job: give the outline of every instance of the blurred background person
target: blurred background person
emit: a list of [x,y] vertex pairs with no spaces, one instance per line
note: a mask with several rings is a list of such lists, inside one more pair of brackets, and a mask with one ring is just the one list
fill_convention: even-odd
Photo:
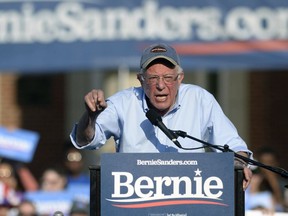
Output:
[[89,216],[89,203],[84,202],[80,200],[74,200],[70,211],[70,216]]
[[253,174],[251,182],[249,186],[245,192],[245,209],[248,210],[259,210],[266,213],[271,213],[275,212],[275,206],[273,198],[273,194],[270,187],[269,183],[263,174],[258,167],[253,169]]
[[57,211],[61,211],[66,214],[70,208],[71,202],[71,194],[68,193],[66,189],[67,183],[67,179],[65,169],[60,165],[57,165],[48,167],[44,170],[39,181],[39,187],[37,191],[26,192],[24,198],[33,202],[36,208],[37,213],[42,216],[48,216],[53,215],[53,213]]
[[9,216],[10,212],[9,214],[11,208],[13,207],[7,204],[0,204],[0,216]]
[[50,192],[61,191],[66,189],[67,183],[67,177],[65,172],[63,168],[61,167],[49,167],[43,172],[40,183],[40,190]]
[[6,162],[1,162],[0,165],[0,203],[2,207],[9,206],[14,206],[18,205],[21,201],[23,193],[18,188],[18,182],[13,169],[12,165]]
[[[287,206],[288,202],[285,198],[285,191],[288,191],[285,187],[286,184],[287,186],[287,181],[278,174],[275,173],[263,168],[259,168],[265,178],[269,183],[269,187],[272,194],[275,207],[275,210],[279,212],[288,211]],[[255,152],[255,158],[260,162],[266,165],[268,165],[274,167],[282,167],[279,162],[278,159],[278,155],[274,149],[270,147],[264,147]]]
[[[18,191],[26,192],[27,191],[34,191],[38,189],[39,185],[37,180],[32,173],[25,164],[22,163],[17,161],[5,159],[0,159],[0,167],[2,167],[0,171],[2,176],[2,181],[9,181],[10,186]],[[5,175],[11,176],[11,178],[8,178],[4,179]],[[6,171],[9,170],[11,171]]]
[[0,181],[4,184],[5,184],[11,188],[16,189],[18,185],[14,170],[13,169],[12,165],[6,162],[2,161],[0,164]]
[[36,216],[38,215],[36,207],[32,201],[27,200],[23,200],[19,205],[17,209],[18,210],[18,214],[16,215],[21,216]]
[[89,174],[85,171],[83,157],[81,150],[79,150],[72,146],[70,143],[65,152],[65,159],[64,163],[67,173],[66,172],[67,180],[67,188],[79,185],[89,186],[90,184],[90,178]]
[[15,172],[12,165],[9,163],[2,160],[0,163],[0,216],[5,216],[12,215],[9,213],[13,212],[14,207],[15,207],[20,204],[21,201],[23,197],[23,193],[22,192],[19,188],[18,180],[16,177]]

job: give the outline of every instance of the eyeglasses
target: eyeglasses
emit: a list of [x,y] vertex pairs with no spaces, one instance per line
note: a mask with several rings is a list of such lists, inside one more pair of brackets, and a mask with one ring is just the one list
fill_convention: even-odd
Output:
[[170,74],[172,75],[168,75],[160,76],[156,75],[146,76],[142,75],[142,77],[145,82],[150,85],[154,85],[158,83],[161,77],[163,79],[164,83],[169,85],[170,84],[171,84],[176,81],[178,77],[181,74],[174,75]]

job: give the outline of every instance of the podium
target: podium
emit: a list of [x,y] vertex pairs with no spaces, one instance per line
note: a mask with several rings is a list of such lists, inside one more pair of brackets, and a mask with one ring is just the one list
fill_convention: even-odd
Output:
[[[137,154],[125,153],[114,153],[110,154],[104,154],[101,159],[101,166],[90,166],[90,216],[104,216],[108,214],[106,209],[112,209],[116,206],[120,208],[115,210],[121,215],[121,211],[125,211],[129,212],[129,215],[134,215],[136,212],[130,213],[133,211],[140,206],[147,206],[143,215],[182,215],[178,213],[180,208],[174,203],[180,203],[182,212],[188,212],[186,215],[189,215],[189,211],[185,210],[185,208],[192,208],[196,215],[208,209],[216,208],[216,211],[223,207],[222,211],[227,212],[228,215],[232,215],[231,212],[236,216],[245,216],[244,201],[244,192],[242,187],[243,175],[243,169],[234,169],[233,164],[233,159],[234,157],[232,153],[193,153],[195,154],[185,153],[181,154],[177,153],[161,153],[151,154],[141,153]],[[151,192],[151,188],[148,190],[147,182],[152,181],[148,179],[153,179],[153,175],[157,175],[157,180],[161,175],[162,169],[165,176],[173,176],[173,179],[183,174],[177,172],[183,168],[184,170],[185,176],[180,177],[186,180],[192,179],[191,184],[195,184],[198,190],[190,188],[191,192],[189,200],[186,195],[183,200],[183,198],[178,199],[180,195],[172,197],[175,202],[171,202],[171,197],[167,199],[167,196],[163,196],[161,200],[156,202],[150,197],[139,205],[139,198],[136,204],[126,203],[126,205],[119,203],[110,206],[110,202],[115,202],[115,194],[119,193],[120,189],[114,189],[114,198],[106,199],[109,195],[109,191],[107,196],[104,190],[113,188],[113,184],[111,186],[111,179],[106,179],[105,175],[111,178],[113,172],[114,178],[113,182],[117,176],[118,182],[120,178],[126,179],[128,178],[125,174],[133,176],[133,172],[137,172],[140,177],[145,172],[145,178],[143,177],[144,186],[137,190],[140,194],[147,197],[147,191]],[[163,165],[164,167],[156,165],[158,161],[172,163],[176,161],[190,161],[199,162],[191,166],[187,166]],[[201,190],[203,194],[207,192],[208,196],[204,195],[203,200],[199,198],[200,191],[197,182],[200,184],[200,178],[195,177],[202,171],[203,171],[201,181],[205,187],[211,187],[211,193]],[[223,182],[223,186],[221,189],[219,184],[217,188],[214,182]],[[192,177],[186,177],[187,170],[191,170]],[[226,192],[224,189],[231,187],[232,185],[234,190]],[[109,199],[108,206],[103,208],[104,202]],[[124,189],[126,189],[123,182],[114,184],[115,185],[122,185]],[[145,163],[154,163],[154,165],[145,167]],[[230,177],[226,171],[231,169],[232,166],[231,176]],[[173,194],[183,194],[183,192],[174,191]],[[152,173],[152,178],[147,177],[147,173]],[[119,173],[123,174],[122,178],[118,172],[119,167],[121,169]],[[218,168],[217,164],[226,167]],[[136,163],[144,163],[144,165],[136,165]],[[126,191],[125,197],[129,198]],[[153,174],[155,168],[157,174]],[[224,169],[224,175],[220,176]],[[103,200],[103,194],[107,197]],[[215,173],[215,166],[218,170]],[[153,208],[152,213],[148,212]],[[209,199],[212,197],[214,196],[215,199]],[[212,171],[208,171],[211,167]],[[227,175],[229,179],[225,179]],[[234,178],[234,182],[230,180]],[[233,196],[232,200],[229,196]],[[126,199],[130,201],[134,199]],[[228,203],[230,199],[232,203]],[[233,208],[233,212],[232,210],[228,208]],[[219,179],[217,176],[219,173]],[[211,175],[214,178],[210,178]],[[111,170],[116,170],[112,172]],[[198,174],[196,173],[198,169]],[[130,207],[134,209],[129,209]]]

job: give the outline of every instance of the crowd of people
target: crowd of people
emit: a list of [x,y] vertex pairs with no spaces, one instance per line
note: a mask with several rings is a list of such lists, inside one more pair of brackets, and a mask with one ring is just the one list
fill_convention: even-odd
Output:
[[60,164],[46,168],[41,175],[41,179],[36,179],[32,172],[24,165],[21,163],[1,158],[0,163],[0,216],[37,216],[53,215],[54,212],[59,211],[66,215],[77,216],[89,216],[89,198],[90,180],[89,173],[86,172],[83,166],[84,165],[82,153],[71,145],[65,150],[65,160]]

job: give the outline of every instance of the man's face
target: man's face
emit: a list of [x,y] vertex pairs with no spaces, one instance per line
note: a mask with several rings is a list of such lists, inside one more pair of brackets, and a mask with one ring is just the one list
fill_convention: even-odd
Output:
[[163,115],[169,111],[174,104],[176,100],[177,92],[178,94],[178,89],[184,77],[183,73],[178,74],[175,68],[172,69],[169,65],[162,62],[157,62],[148,67],[147,71],[143,74],[144,80],[139,79],[146,95],[149,99],[151,103],[159,112],[159,113]]

